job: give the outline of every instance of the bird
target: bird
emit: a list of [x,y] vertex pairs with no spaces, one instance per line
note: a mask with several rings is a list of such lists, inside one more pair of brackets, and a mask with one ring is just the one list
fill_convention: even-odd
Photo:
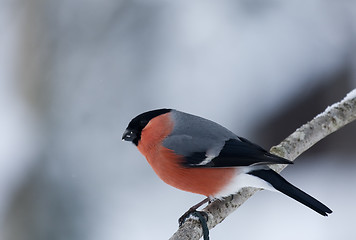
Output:
[[163,108],[145,112],[133,118],[129,123],[122,136],[122,140],[132,142],[146,159],[160,179],[172,186],[181,190],[206,196],[206,198],[189,209],[179,220],[180,224],[192,212],[205,203],[218,199],[223,199],[237,192],[244,187],[251,187],[280,192],[292,198],[325,217],[333,211],[316,199],[290,183],[268,166],[272,164],[292,164],[293,162],[273,154],[256,144],[242,137],[238,136],[226,128],[213,121],[197,116],[170,108]]

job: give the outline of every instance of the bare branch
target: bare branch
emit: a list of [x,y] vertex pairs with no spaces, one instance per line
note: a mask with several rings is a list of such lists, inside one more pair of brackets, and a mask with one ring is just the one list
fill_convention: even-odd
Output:
[[[330,106],[322,113],[317,116],[312,120],[299,128],[278,145],[271,148],[271,153],[272,153],[293,161],[297,157],[316,143],[328,135],[336,131],[342,127],[356,119],[356,89],[354,89],[341,101]],[[218,200],[213,202],[203,209],[208,215],[208,228],[211,229],[224,220],[228,215],[234,211],[240,206],[258,190],[254,188],[244,188],[236,194],[221,201]],[[171,240],[200,239],[202,235],[202,229],[198,220],[190,219],[184,223],[170,239]],[[287,165],[274,165],[270,167],[280,173]]]

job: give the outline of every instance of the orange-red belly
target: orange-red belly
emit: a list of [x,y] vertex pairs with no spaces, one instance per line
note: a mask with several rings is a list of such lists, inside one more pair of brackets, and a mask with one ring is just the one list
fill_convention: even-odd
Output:
[[219,192],[230,182],[232,178],[235,174],[236,169],[230,168],[189,168],[183,167],[179,162],[183,160],[170,150],[163,147],[156,156],[155,159],[148,160],[158,176],[164,181],[168,184],[182,190],[200,194],[207,196],[214,196]]
[[182,190],[200,194],[207,196],[213,196],[223,189],[231,180],[236,173],[236,169],[232,168],[187,168],[181,165],[182,158],[174,153],[173,151],[162,146],[162,142],[166,136],[170,134],[173,128],[173,122],[171,121],[169,113],[167,113],[151,120],[149,124],[144,128],[141,135],[141,139],[138,145],[140,152],[144,155],[151,166],[156,173],[163,181],[172,186]]

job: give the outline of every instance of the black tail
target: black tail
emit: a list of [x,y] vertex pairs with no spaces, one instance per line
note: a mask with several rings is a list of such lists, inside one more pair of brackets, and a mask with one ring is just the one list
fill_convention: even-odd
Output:
[[322,215],[326,216],[332,212],[332,210],[311,196],[289,183],[284,178],[274,171],[270,169],[268,170],[260,169],[262,170],[255,170],[248,173],[248,174],[256,176],[264,180],[269,183],[277,190],[285,194],[301,203],[305,205]]

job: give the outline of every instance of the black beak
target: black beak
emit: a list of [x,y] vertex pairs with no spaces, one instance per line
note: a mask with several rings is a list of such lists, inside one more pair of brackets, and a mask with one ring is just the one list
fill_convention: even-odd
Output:
[[128,129],[127,128],[123,134],[122,139],[124,141],[133,141],[137,136],[135,132],[131,130]]

